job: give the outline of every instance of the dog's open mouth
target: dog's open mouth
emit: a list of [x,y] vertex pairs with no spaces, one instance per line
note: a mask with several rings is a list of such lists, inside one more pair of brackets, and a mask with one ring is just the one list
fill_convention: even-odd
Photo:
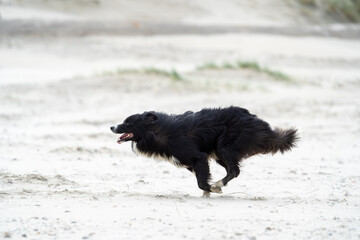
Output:
[[129,140],[133,137],[133,134],[131,133],[123,133],[125,134],[121,135],[117,141],[118,144],[120,144]]

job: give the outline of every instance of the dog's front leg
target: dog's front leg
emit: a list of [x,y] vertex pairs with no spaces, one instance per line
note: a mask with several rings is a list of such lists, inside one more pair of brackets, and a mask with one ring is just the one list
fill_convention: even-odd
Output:
[[[209,191],[203,190],[203,197],[207,198],[210,197],[210,192]],[[188,170],[196,176],[196,174],[192,167],[188,167],[187,170]]]
[[[209,196],[211,192],[216,192],[221,193],[221,188],[218,189],[214,189],[210,186],[208,182],[211,176],[210,173],[207,154],[197,151],[199,150],[194,149],[192,145],[188,146],[186,141],[181,149],[177,148],[172,149],[173,155],[183,163],[189,171],[193,172],[197,179],[198,187],[204,191],[204,196]],[[185,148],[188,151],[184,151]],[[220,192],[218,190],[220,189]]]
[[208,182],[211,176],[209,170],[209,166],[206,154],[202,153],[193,159],[193,167],[199,188],[203,190],[204,191],[203,195],[204,197],[208,197],[210,196],[210,192],[220,193],[222,192],[220,187],[216,187],[210,186]]

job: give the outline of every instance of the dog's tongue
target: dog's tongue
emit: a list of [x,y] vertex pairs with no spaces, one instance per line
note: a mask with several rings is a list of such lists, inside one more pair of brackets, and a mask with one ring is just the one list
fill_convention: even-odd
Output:
[[120,144],[126,141],[124,140],[129,137],[131,137],[134,135],[131,133],[125,133],[119,137],[117,141],[118,144]]
[[124,142],[124,140],[123,142],[121,137],[119,137],[117,141],[118,144],[120,144]]

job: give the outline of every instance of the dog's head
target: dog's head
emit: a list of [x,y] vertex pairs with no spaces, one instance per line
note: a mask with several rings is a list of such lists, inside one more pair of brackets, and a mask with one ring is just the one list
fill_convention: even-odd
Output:
[[142,138],[144,138],[148,130],[152,128],[154,126],[158,119],[158,114],[152,111],[153,112],[145,112],[142,114],[138,114],[132,115],[125,119],[123,123],[116,126],[112,126],[110,127],[111,131],[117,134],[122,134],[117,141],[120,144],[124,142],[131,141],[139,142]]

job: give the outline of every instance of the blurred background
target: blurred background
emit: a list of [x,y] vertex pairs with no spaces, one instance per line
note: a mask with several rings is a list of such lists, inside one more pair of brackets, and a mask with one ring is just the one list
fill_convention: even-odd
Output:
[[[225,0],[182,0],[0,0],[0,238],[69,239],[167,238],[214,239],[359,239],[360,218],[358,210],[360,200],[359,150],[360,120],[360,0]],[[242,174],[223,189],[225,194],[203,200],[192,175],[165,162],[158,162],[133,154],[129,144],[116,145],[117,137],[110,132],[109,127],[122,121],[129,115],[149,110],[177,113],[209,107],[225,107],[232,105],[243,107],[276,127],[298,127],[301,133],[301,140],[297,148],[285,155],[257,156],[243,162]],[[225,173],[216,164],[212,164],[213,180],[219,180]]]

